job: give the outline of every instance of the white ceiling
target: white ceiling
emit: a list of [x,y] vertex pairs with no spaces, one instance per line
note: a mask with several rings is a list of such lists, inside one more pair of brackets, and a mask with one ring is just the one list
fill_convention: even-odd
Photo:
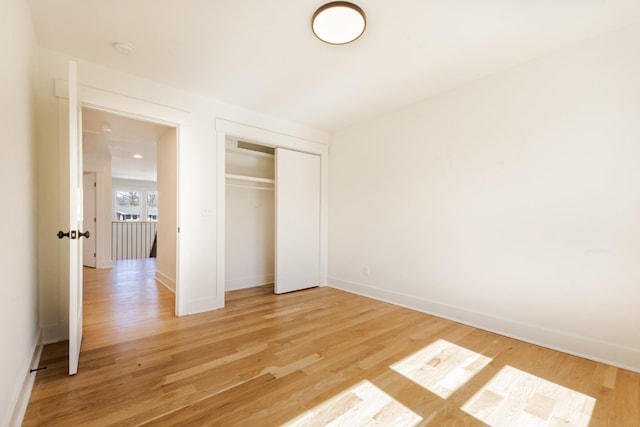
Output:
[[[83,130],[83,156],[85,164],[92,163],[100,164],[101,158],[110,157],[112,177],[117,178],[150,181],[157,181],[157,141],[169,128],[165,126],[112,114],[92,109],[83,108],[82,116]],[[142,158],[133,158],[134,154],[142,155]]]
[[[366,33],[353,44],[341,46],[325,45],[315,38],[310,30],[310,19],[314,11],[327,1],[277,0],[29,0],[40,45],[113,68],[232,104],[329,131],[393,110],[497,71],[575,43],[640,21],[640,0],[354,0],[367,14]],[[136,46],[135,56],[125,56],[112,49],[112,43],[120,39]]]

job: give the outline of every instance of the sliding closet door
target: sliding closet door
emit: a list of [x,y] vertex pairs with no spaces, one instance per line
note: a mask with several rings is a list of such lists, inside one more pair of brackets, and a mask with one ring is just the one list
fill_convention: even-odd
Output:
[[318,286],[320,274],[320,156],[278,148],[275,152],[275,202],[276,218],[275,241],[276,250],[275,259],[275,290],[277,294]]

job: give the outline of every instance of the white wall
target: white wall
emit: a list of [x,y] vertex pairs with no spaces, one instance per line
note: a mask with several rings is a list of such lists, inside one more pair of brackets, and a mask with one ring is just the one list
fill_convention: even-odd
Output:
[[232,187],[228,186],[226,190],[226,275],[225,286],[227,291],[259,286],[274,283],[274,228],[275,224],[274,209],[274,191]]
[[177,134],[175,128],[169,128],[157,143],[157,172],[158,204],[157,258],[156,269],[156,278],[175,293],[176,271],[176,251],[177,215]]
[[[85,105],[136,118],[154,121],[178,128],[178,225],[180,229],[177,246],[179,253],[185,254],[176,267],[177,291],[177,311],[182,316],[222,307],[224,299],[224,282],[218,273],[224,270],[224,258],[220,253],[223,229],[218,240],[220,201],[218,165],[219,149],[216,118],[224,118],[237,125],[248,126],[261,132],[270,132],[285,140],[301,140],[324,146],[329,139],[326,133],[264,115],[221,103],[84,61],[78,61],[78,75],[81,87],[80,94]],[[61,222],[61,197],[59,177],[64,168],[55,161],[40,163],[39,215],[42,223],[39,244],[40,261],[41,311],[47,342],[66,338],[66,285],[59,271],[58,242],[48,238],[56,233]],[[58,138],[58,98],[56,98],[55,80],[67,80],[68,55],[40,48],[38,94],[39,155],[41,159],[56,159],[63,141]]]
[[534,342],[640,371],[640,90],[640,26],[636,25],[489,77],[399,111],[336,133],[331,142],[329,283],[335,286],[377,297]]
[[[112,185],[113,191],[120,189],[133,191],[137,190],[142,191],[156,191],[158,186],[157,181],[148,181],[127,179],[112,177]],[[112,196],[113,199],[113,193]]]
[[3,243],[0,247],[0,270],[3,276],[0,286],[0,339],[2,346],[0,353],[0,425],[7,426],[11,423],[19,424],[29,396],[28,382],[31,360],[37,347],[39,336],[36,238],[38,225],[36,217],[36,164],[35,143],[36,137],[33,83],[36,56],[35,39],[27,3],[21,0],[3,1],[0,17],[0,49],[3,54],[3,65],[0,69],[0,128],[2,134],[2,155],[0,159],[0,192],[3,198],[0,226]]

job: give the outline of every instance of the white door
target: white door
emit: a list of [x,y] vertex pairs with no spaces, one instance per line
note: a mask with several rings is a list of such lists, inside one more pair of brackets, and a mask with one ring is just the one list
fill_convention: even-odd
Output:
[[69,204],[69,217],[68,228],[65,232],[61,230],[58,234],[59,238],[68,238],[69,244],[69,260],[68,264],[69,290],[69,375],[77,374],[82,334],[82,317],[83,313],[82,288],[82,244],[81,240],[82,220],[82,146],[80,125],[81,121],[81,115],[78,95],[77,76],[77,66],[75,62],[69,61],[69,134],[68,153],[61,152],[63,156],[68,154],[69,166],[69,185],[67,189]]
[[275,194],[276,220],[275,235],[276,239],[275,272],[275,290],[277,294],[318,286],[320,277],[320,156],[278,148],[275,151]]
[[82,242],[83,247],[82,256],[84,266],[95,268],[96,266],[96,206],[96,174],[93,172],[83,174],[83,221],[85,229],[91,235]]

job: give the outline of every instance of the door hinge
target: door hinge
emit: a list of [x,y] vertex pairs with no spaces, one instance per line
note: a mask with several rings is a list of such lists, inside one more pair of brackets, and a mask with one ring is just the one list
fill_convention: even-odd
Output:
[[93,257],[95,258],[96,257],[96,253],[93,253]]
[[94,216],[94,223],[98,222],[97,221],[97,220]]
[[95,187],[97,187],[96,182],[94,182],[93,185]]

